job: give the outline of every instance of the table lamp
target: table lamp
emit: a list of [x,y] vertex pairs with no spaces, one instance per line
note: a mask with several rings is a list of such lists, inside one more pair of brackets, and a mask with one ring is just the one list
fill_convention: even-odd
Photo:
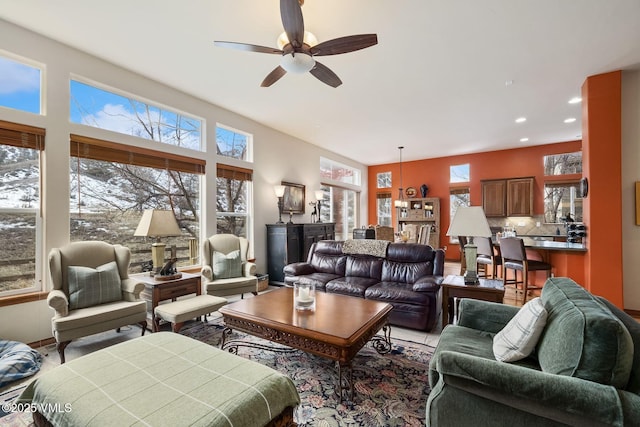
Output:
[[285,186],[283,185],[275,185],[274,188],[274,192],[277,198],[278,198],[278,202],[277,207],[278,205],[279,218],[278,222],[275,224],[283,224],[282,217],[282,215],[284,204],[283,200],[285,191]]
[[152,250],[153,270],[152,275],[158,274],[164,265],[164,259],[166,244],[160,241],[160,237],[175,236],[179,236],[182,234],[173,212],[170,210],[147,209],[143,213],[142,217],[133,236],[155,237],[157,241],[152,244]]
[[471,206],[469,207],[458,207],[452,221],[446,234],[448,236],[464,236],[468,237],[468,243],[464,246],[464,251],[466,262],[466,270],[464,276],[464,284],[478,284],[477,269],[477,248],[473,241],[473,237],[491,237],[491,231],[482,207],[478,206]]

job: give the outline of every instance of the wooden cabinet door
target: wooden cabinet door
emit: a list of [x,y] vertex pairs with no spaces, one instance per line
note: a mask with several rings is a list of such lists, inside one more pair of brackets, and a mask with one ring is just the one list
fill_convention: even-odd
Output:
[[507,184],[506,180],[503,179],[499,180],[489,180],[481,181],[482,195],[482,204],[486,217],[505,217],[507,213],[506,201],[507,197]]
[[534,178],[532,177],[525,178],[509,179],[507,182],[507,216],[533,216],[533,190]]

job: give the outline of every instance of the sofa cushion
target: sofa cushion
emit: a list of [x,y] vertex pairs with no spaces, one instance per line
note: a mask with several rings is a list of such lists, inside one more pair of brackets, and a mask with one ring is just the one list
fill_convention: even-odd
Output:
[[541,298],[548,313],[547,324],[538,344],[537,355],[542,370],[549,373],[576,377],[620,388],[625,387],[628,381],[633,360],[633,344],[630,334],[620,320],[605,306],[572,280],[567,278],[550,278],[544,285]]
[[412,285],[408,283],[388,282],[380,282],[366,289],[364,296],[367,299],[389,302],[390,303],[405,303],[421,305],[426,305],[431,297],[433,299],[439,288],[435,288],[432,292],[416,292],[412,290]]
[[518,312],[493,339],[493,351],[495,356],[498,361],[509,362],[520,360],[530,355],[533,351],[536,345],[546,323],[547,313],[540,298],[534,298],[525,304]]
[[213,274],[215,279],[223,279],[241,277],[242,275],[242,262],[239,249],[226,254],[217,251],[213,251],[212,262]]
[[346,255],[340,254],[339,256],[332,253],[324,253],[315,251],[311,256],[310,265],[312,265],[316,272],[332,274],[342,276],[345,274]]
[[301,276],[295,278],[294,282],[298,282],[302,284],[313,284],[316,290],[325,291],[327,283],[333,280],[342,277],[335,274],[325,273],[312,273],[312,274]]
[[361,277],[340,277],[328,282],[325,287],[327,292],[360,297],[363,298],[367,289],[374,284],[378,283],[378,279]]
[[367,278],[375,279],[376,282],[380,280],[382,268],[382,260],[383,259],[371,256],[358,256],[351,255],[347,256],[346,265],[345,276],[349,276]]
[[116,262],[113,261],[94,268],[96,269],[82,266],[68,266],[69,308],[73,310],[121,300],[122,299],[121,280]]

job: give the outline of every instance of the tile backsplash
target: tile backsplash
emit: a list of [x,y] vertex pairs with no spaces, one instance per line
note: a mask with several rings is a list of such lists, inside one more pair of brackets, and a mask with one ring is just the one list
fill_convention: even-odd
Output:
[[544,224],[544,215],[537,215],[539,216],[527,217],[488,218],[487,219],[492,229],[498,229],[508,225],[515,227],[516,233],[518,235],[552,236],[557,235],[566,236],[566,228],[564,224]]

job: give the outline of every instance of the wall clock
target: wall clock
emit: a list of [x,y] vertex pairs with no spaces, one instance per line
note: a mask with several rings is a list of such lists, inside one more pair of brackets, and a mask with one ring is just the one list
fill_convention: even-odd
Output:
[[580,181],[579,191],[581,199],[587,197],[588,193],[588,179],[585,177],[583,177]]
[[413,187],[409,187],[406,189],[406,193],[407,197],[412,198],[416,196],[417,192],[417,190]]

